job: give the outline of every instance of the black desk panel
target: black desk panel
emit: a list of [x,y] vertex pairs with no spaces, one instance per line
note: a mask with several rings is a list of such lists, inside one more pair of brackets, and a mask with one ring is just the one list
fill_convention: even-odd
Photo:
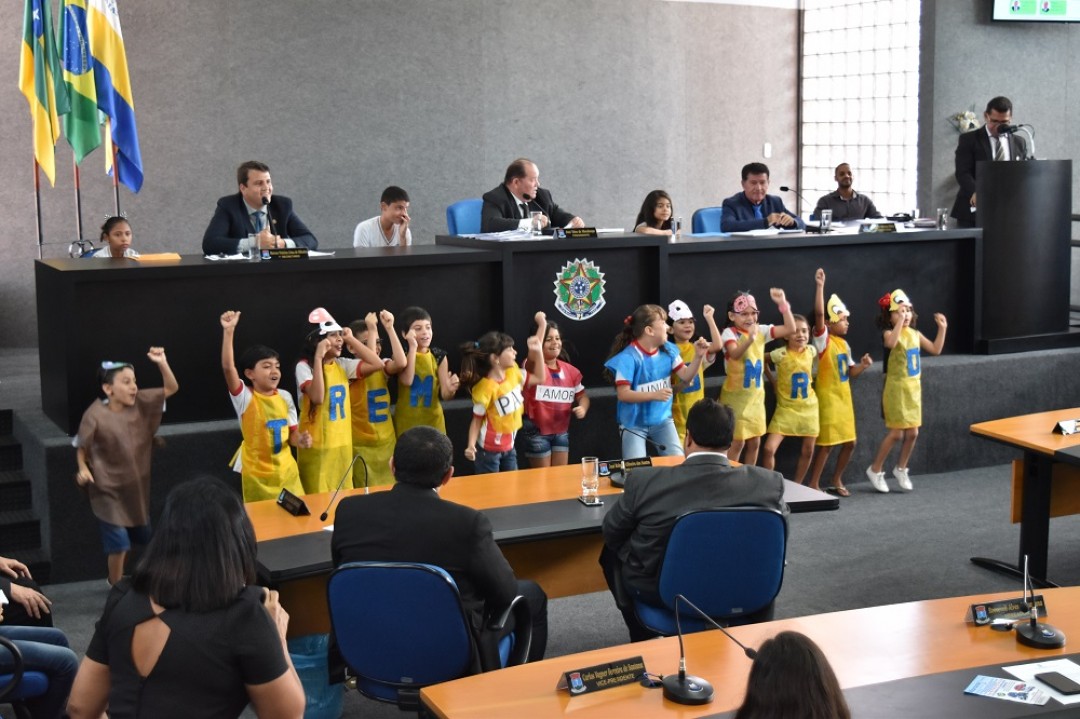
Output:
[[220,369],[221,313],[229,308],[243,312],[234,342],[237,356],[250,344],[265,344],[280,352],[283,371],[282,387],[296,394],[293,372],[305,336],[312,328],[306,318],[313,308],[323,305],[343,326],[383,307],[398,315],[408,305],[421,305],[433,315],[434,344],[448,351],[452,368],[460,365],[457,345],[498,325],[502,292],[500,258],[495,252],[427,246],[370,250],[336,250],[336,257],[261,262],[209,261],[200,256],[184,256],[179,263],[141,265],[130,259],[68,259],[35,262],[43,411],[64,430],[74,434],[84,410],[97,395],[96,372],[101,360],[132,361],[142,386],[161,386],[158,372],[145,357],[148,346],[163,345],[181,389],[170,401],[164,420],[171,423],[235,418]]

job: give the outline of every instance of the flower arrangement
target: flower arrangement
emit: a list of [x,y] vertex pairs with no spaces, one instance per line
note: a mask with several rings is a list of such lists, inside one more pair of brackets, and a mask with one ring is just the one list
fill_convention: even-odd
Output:
[[957,131],[961,133],[976,129],[982,126],[982,123],[975,111],[974,104],[967,110],[955,113],[948,118],[950,122]]

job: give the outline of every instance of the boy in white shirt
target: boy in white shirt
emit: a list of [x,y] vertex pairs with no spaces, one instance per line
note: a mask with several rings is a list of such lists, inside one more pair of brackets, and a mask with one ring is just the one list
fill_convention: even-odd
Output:
[[381,214],[359,223],[355,229],[353,247],[390,247],[411,245],[411,233],[409,227],[411,219],[408,213],[410,200],[405,190],[396,186],[390,186],[383,191],[380,202]]

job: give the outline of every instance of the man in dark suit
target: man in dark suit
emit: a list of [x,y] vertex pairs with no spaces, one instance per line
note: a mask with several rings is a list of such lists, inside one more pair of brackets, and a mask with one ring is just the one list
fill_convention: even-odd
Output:
[[203,243],[203,254],[234,254],[248,249],[248,236],[255,234],[260,248],[280,248],[303,247],[317,249],[318,243],[314,235],[293,211],[291,198],[274,194],[268,166],[258,161],[246,161],[237,170],[239,193],[219,199],[213,216],[204,234]]
[[725,454],[732,441],[735,419],[732,409],[706,397],[696,403],[688,412],[684,445],[686,460],[679,466],[637,469],[627,478],[623,494],[610,509],[603,522],[604,547],[600,559],[608,584],[623,615],[633,642],[656,636],[638,622],[630,601],[633,596],[657,600],[660,565],[673,524],[678,517],[692,510],[717,507],[748,506],[772,508],[788,514],[783,498],[783,477],[779,473],[754,466],[732,466]]
[[481,221],[481,232],[497,232],[530,227],[530,213],[536,211],[543,213],[540,219],[541,228],[556,227],[581,227],[585,225],[580,218],[554,204],[550,192],[539,187],[537,166],[528,159],[518,158],[509,165],[504,176],[504,183],[484,194]]
[[786,208],[780,197],[767,194],[770,174],[766,164],[755,162],[743,166],[741,173],[743,191],[725,199],[722,206],[721,231],[726,233],[743,232],[774,227],[789,229],[805,229],[805,225],[797,215]]
[[980,161],[1001,161],[1024,160],[1028,157],[1025,139],[1010,133],[1000,133],[999,128],[1011,124],[1012,103],[1007,97],[999,96],[990,100],[984,113],[985,123],[984,127],[969,131],[960,136],[955,154],[955,174],[960,186],[950,215],[956,219],[958,227],[976,227],[976,163]]
[[393,561],[426,563],[444,568],[455,580],[464,606],[478,635],[482,629],[484,615],[501,611],[519,594],[526,597],[532,619],[533,632],[528,661],[543,659],[547,638],[547,597],[538,584],[528,580],[518,580],[494,540],[490,521],[480,511],[439,498],[438,488],[447,483],[453,475],[451,442],[444,434],[430,427],[420,426],[408,430],[398,438],[391,462],[391,470],[398,482],[388,491],[345,498],[338,507],[332,540],[332,559],[335,566],[352,561]]

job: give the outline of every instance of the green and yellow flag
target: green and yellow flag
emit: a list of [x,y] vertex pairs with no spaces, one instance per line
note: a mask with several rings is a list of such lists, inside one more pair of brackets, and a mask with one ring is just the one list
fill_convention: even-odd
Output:
[[60,69],[48,0],[25,0],[23,41],[21,49],[19,88],[29,102],[33,128],[32,132],[35,158],[49,180],[51,185],[55,185],[55,145],[60,133],[59,116],[69,111],[69,104],[66,87],[60,82]]
[[85,0],[61,0],[61,18],[59,22],[59,39],[63,77],[70,99],[70,112],[63,117],[63,131],[75,154],[77,164],[81,163],[86,156],[101,144],[100,120],[97,105],[97,96],[87,26],[87,13]]

